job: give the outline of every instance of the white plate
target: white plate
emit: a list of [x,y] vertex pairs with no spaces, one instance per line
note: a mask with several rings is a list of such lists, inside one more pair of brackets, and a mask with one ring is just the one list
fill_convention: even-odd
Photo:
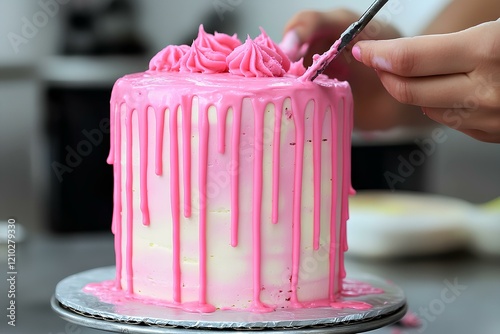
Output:
[[350,219],[348,223],[348,229],[349,255],[376,258],[431,255],[464,248],[469,248],[481,254],[500,254],[500,202],[491,204],[487,207],[477,206],[463,200],[443,196],[412,192],[368,191],[362,191],[350,198]]

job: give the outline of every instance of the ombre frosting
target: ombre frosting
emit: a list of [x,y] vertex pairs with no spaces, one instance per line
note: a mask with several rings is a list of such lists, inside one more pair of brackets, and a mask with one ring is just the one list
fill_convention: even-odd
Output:
[[301,63],[291,64],[263,32],[259,38],[239,43],[234,36],[206,34],[200,26],[199,36],[190,47],[168,47],[152,59],[150,71],[125,76],[116,82],[111,96],[111,148],[108,160],[114,167],[114,208],[112,228],[115,238],[116,280],[91,285],[86,289],[113,303],[135,299],[190,311],[205,312],[230,309],[243,309],[255,312],[269,312],[279,308],[332,307],[369,308],[366,304],[344,300],[343,288],[349,194],[351,190],[350,175],[350,143],[352,124],[352,95],[348,84],[322,76],[313,82],[298,81],[298,75],[303,71]]

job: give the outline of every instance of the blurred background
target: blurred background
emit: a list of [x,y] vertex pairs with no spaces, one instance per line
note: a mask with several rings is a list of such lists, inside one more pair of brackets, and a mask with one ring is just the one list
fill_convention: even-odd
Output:
[[[168,44],[190,43],[196,36],[198,25],[203,22],[207,31],[235,33],[243,40],[247,34],[253,37],[258,35],[261,25],[276,42],[281,39],[283,26],[300,9],[330,9],[336,6],[350,8],[360,12],[367,8],[371,1],[294,1],[232,0],[189,1],[63,0],[25,1],[1,0],[0,5],[2,16],[0,23],[0,150],[0,219],[15,217],[32,231],[60,231],[107,229],[111,213],[111,168],[105,164],[109,138],[100,129],[100,122],[108,118],[108,102],[112,84],[121,75],[146,69],[150,58]],[[454,196],[476,203],[485,202],[497,196],[500,188],[500,145],[480,143],[452,130],[447,130],[449,138],[403,183],[398,183],[395,188],[416,189]],[[388,135],[378,134],[374,138],[384,137],[383,151],[378,150],[380,140],[363,141],[359,135],[355,141],[354,184],[356,188],[374,188],[387,186],[382,173],[397,167],[399,154],[405,156],[404,145],[410,143],[419,135],[396,132]],[[406,35],[416,35],[447,1],[396,1],[397,11],[389,11],[388,19]],[[96,139],[87,147],[85,143],[93,132]]]
[[[295,0],[61,0],[0,0],[0,221],[12,218],[26,230],[29,240],[36,240],[30,254],[43,253],[45,245],[55,235],[85,233],[110,230],[112,202],[112,168],[105,163],[109,147],[106,125],[109,113],[109,98],[113,82],[122,75],[147,69],[149,59],[168,44],[191,44],[201,22],[209,32],[237,33],[240,39],[257,36],[261,25],[275,41],[280,41],[285,23],[299,10],[308,9],[326,10],[336,7],[346,7],[362,13],[372,1],[328,0],[303,1]],[[436,150],[401,183],[395,185],[395,189],[423,191],[455,197],[477,204],[491,200],[500,195],[500,145],[481,143],[453,130],[445,129],[448,140],[436,146]],[[354,140],[353,177],[354,186],[359,189],[388,188],[384,173],[390,171],[396,173],[401,157],[407,157],[415,148],[415,139],[424,138],[426,134],[397,130],[385,133],[357,133]],[[417,34],[448,1],[424,0],[392,0],[397,9],[386,16],[403,34],[409,36]],[[113,252],[109,237],[86,242],[79,239],[68,239],[57,248],[46,251],[55,256],[68,250],[69,257],[87,251],[90,246],[103,252],[81,262],[90,267],[113,263]],[[50,279],[55,283],[73,270],[52,262],[54,270]],[[24,261],[41,273],[47,273],[46,267],[41,267],[27,255]],[[438,294],[442,286],[439,280],[432,293]],[[374,266],[390,273],[393,267]],[[36,243],[37,238],[48,235],[47,240]],[[51,285],[43,296],[51,294]]]

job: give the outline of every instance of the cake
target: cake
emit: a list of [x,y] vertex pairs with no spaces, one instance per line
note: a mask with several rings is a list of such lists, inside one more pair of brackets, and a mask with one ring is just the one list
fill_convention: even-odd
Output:
[[114,85],[111,98],[111,148],[108,161],[114,168],[114,210],[112,228],[115,240],[116,262],[116,279],[111,283],[114,293],[152,303],[198,312],[233,309],[257,312],[310,307],[338,307],[345,272],[343,260],[346,249],[346,221],[348,217],[348,196],[351,191],[350,174],[350,141],[352,125],[352,95],[348,84],[321,75],[314,81],[299,79],[306,71],[301,61],[293,64],[263,30],[258,37],[241,42],[237,37],[220,33],[208,34],[200,25],[199,35],[191,46],[168,46],[151,60],[149,70],[120,78]]

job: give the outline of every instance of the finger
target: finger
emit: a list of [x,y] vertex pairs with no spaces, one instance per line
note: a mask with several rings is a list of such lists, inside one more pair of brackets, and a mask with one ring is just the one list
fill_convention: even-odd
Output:
[[427,77],[411,77],[411,78],[399,76],[388,72],[378,71],[379,78],[387,91],[397,100],[402,103],[424,107],[441,108],[447,108],[466,103],[471,91],[475,91],[471,88],[472,84],[470,78],[464,74],[456,74]]
[[370,67],[396,74],[400,76],[413,77],[439,75],[458,73],[468,73],[475,69],[475,63],[474,48],[464,42],[464,35],[468,32],[464,32],[442,35],[436,35],[422,36],[389,40],[371,41],[361,41],[357,43],[353,49],[353,56],[359,61]]
[[476,139],[477,140],[490,143],[500,143],[500,134],[491,134],[484,131],[478,130],[463,130],[462,132],[471,137]]
[[474,138],[481,133],[487,134],[493,136],[500,136],[500,116],[498,115],[498,111],[488,109],[454,108],[422,108],[424,113],[433,120],[449,127],[470,134],[475,134]]

